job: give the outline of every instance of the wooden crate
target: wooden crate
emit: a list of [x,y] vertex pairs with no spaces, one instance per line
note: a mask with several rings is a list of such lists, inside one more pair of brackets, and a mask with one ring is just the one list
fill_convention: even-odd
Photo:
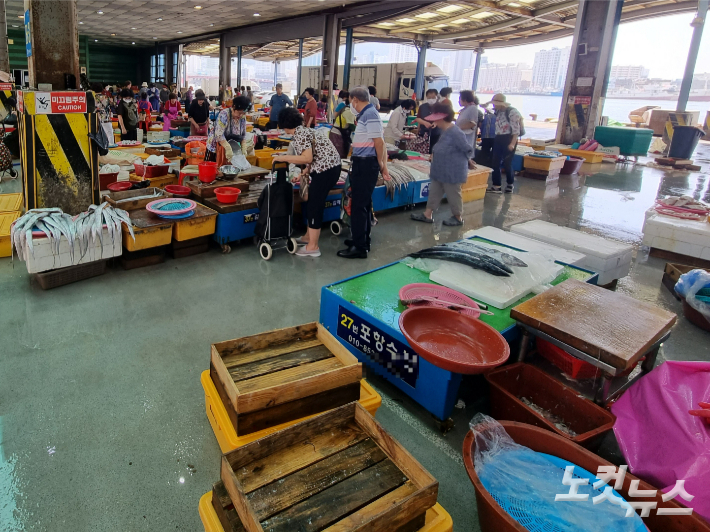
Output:
[[436,504],[439,483],[357,403],[351,403],[270,435],[222,455],[221,478],[245,530],[251,532],[330,531],[409,532],[423,528],[427,510]]
[[212,345],[210,374],[238,435],[241,436],[338,407],[359,399],[362,368],[357,359],[320,324],[311,323],[305,325],[282,329]]
[[[163,189],[155,187],[149,187],[144,189],[120,191],[116,192],[110,192],[104,195],[102,199],[115,208],[119,208],[127,211],[131,211],[144,208],[147,204],[167,196]],[[150,197],[159,192],[161,196]]]
[[181,153],[179,149],[170,148],[162,147],[145,147],[145,153],[151,155],[162,155],[168,158],[176,158],[180,157]]

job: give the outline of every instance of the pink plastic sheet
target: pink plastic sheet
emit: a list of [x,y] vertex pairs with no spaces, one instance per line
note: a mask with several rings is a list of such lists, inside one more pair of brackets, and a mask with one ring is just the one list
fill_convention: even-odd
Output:
[[690,502],[675,498],[680,503],[693,508],[695,512],[710,522],[710,428],[701,418],[690,415],[687,411],[698,408],[699,401],[710,402],[710,362],[683,362],[667,361],[632,386],[612,407],[612,412],[617,416],[614,431],[630,472],[667,492],[675,486],[677,480],[684,480],[687,493],[696,497]]

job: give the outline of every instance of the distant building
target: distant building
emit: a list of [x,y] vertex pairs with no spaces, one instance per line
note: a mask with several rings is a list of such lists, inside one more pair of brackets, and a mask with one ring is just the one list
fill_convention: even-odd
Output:
[[570,51],[570,47],[563,48],[553,48],[550,50],[542,50],[536,53],[532,70],[531,87],[536,90],[546,91],[559,90],[564,86],[569,62]]
[[387,63],[391,62],[393,63],[416,62],[418,58],[417,52],[415,47],[410,45],[396,44],[391,47],[390,56],[387,56],[383,62]]
[[647,78],[649,74],[649,70],[640,65],[616,65],[618,66],[611,66],[610,79],[623,79],[634,80],[643,78]]
[[693,76],[693,82],[692,80],[691,90],[706,91],[710,90],[710,73],[701,73]]
[[[477,90],[487,90],[503,92],[514,92],[522,90],[523,72],[530,70],[529,65],[521,64],[503,64],[489,63],[481,66],[480,70]],[[464,70],[464,79],[461,84],[469,89],[472,85],[474,68],[468,68]]]

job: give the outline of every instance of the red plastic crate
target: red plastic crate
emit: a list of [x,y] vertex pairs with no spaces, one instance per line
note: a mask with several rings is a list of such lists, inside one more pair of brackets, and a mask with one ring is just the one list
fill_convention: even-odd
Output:
[[567,375],[573,379],[581,380],[593,378],[597,375],[597,368],[589,363],[574,357],[555,345],[539,338],[535,338],[538,351],[542,356],[561,370]]
[[134,163],[135,171],[136,175],[142,176],[146,179],[156,178],[167,175],[169,169],[169,165],[165,164],[166,165],[146,166],[143,164]]

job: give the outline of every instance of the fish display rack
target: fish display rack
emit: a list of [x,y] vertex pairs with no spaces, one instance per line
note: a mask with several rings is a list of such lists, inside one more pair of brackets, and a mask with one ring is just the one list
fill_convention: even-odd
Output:
[[[223,455],[221,463],[221,479],[245,532],[291,532],[297,530],[343,532],[366,530],[373,532],[415,532],[425,525],[427,511],[437,503],[438,483],[359,403],[350,403],[267,436]],[[221,504],[227,503],[222,493]]]
[[248,434],[335,408],[359,399],[362,368],[357,359],[324,328],[317,323],[311,323],[214,344],[211,348],[210,375],[238,435]]

